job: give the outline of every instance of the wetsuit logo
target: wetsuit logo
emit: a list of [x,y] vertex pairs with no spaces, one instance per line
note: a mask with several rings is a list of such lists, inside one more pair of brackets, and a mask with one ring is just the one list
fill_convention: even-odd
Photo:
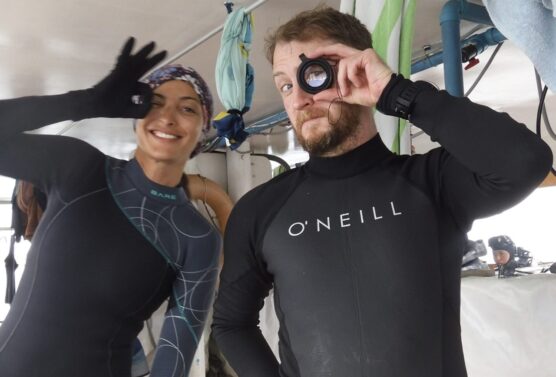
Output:
[[175,194],[168,194],[156,191],[157,190],[151,189],[150,192],[150,194],[156,197],[169,200],[176,200],[177,198]]
[[317,233],[327,230],[331,230],[335,226],[339,226],[341,228],[346,228],[350,227],[355,223],[365,224],[367,222],[376,222],[381,220],[386,216],[400,216],[404,214],[397,208],[392,200],[389,207],[385,212],[384,209],[379,210],[377,207],[373,206],[368,210],[359,209],[358,211],[339,214],[337,218],[338,221],[332,221],[330,216],[297,222],[290,225],[288,229],[288,234],[293,237],[300,236],[308,230],[316,230]]

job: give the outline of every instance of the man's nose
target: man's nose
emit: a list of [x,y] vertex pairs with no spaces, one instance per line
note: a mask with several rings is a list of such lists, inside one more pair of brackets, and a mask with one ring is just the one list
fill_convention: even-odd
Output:
[[293,90],[293,106],[295,110],[301,110],[308,106],[313,104],[314,103],[313,99],[313,95],[310,94],[304,91],[297,85],[295,85],[292,90]]

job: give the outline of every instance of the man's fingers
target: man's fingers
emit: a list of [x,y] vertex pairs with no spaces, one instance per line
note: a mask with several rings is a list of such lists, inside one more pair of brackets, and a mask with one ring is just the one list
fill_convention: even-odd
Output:
[[361,71],[360,67],[356,64],[351,64],[346,68],[347,76],[348,80],[357,88],[361,88],[365,83],[361,76]]
[[332,87],[332,88],[327,89],[317,93],[313,96],[313,100],[316,101],[325,101],[330,102],[340,97],[338,91],[336,87]]
[[347,80],[346,61],[340,61],[337,67],[337,84],[339,89],[342,96],[348,96],[350,91],[349,88],[349,84]]

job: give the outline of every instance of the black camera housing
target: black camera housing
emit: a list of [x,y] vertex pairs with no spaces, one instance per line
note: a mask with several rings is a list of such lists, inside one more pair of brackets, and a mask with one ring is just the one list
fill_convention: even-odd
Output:
[[[334,82],[334,70],[331,64],[325,58],[318,58],[310,59],[305,56],[305,53],[300,55],[301,62],[297,71],[297,81],[299,86],[306,92],[310,94],[314,94],[330,88]],[[307,75],[311,73],[311,69],[321,69],[325,77],[322,78],[322,82],[316,85],[312,85],[307,79]]]

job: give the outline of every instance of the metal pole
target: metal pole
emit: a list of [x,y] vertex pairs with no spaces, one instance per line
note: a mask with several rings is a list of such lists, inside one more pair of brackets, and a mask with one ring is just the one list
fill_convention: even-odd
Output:
[[[197,47],[209,39],[223,30],[225,23],[214,29],[177,53],[160,63],[155,67],[145,74],[144,77],[148,76],[152,72],[161,67],[171,63],[175,61],[181,57]],[[257,8],[269,0],[259,0],[245,9],[245,10],[248,13]]]
[[461,3],[456,0],[451,0],[446,3],[443,8],[441,13],[440,20],[443,46],[442,59],[444,62],[444,77],[446,90],[453,96],[463,97],[464,92],[463,85],[463,78],[460,40]]

